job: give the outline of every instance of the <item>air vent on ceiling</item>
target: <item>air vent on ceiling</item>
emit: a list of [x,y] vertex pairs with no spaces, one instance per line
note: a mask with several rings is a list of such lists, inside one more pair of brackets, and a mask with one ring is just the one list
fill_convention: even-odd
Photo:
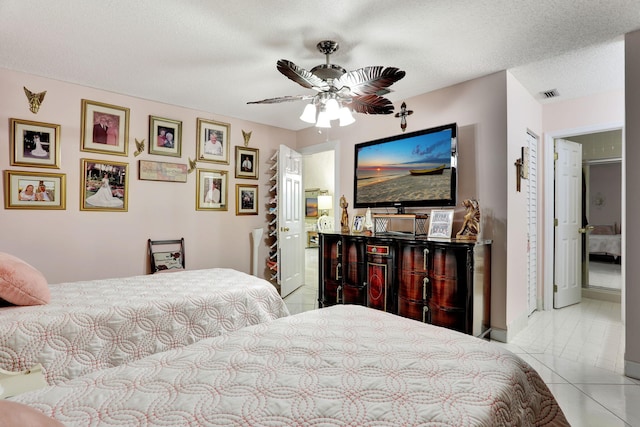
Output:
[[557,89],[552,89],[546,91],[540,92],[544,98],[548,99],[552,98],[560,96],[559,95],[559,93]]

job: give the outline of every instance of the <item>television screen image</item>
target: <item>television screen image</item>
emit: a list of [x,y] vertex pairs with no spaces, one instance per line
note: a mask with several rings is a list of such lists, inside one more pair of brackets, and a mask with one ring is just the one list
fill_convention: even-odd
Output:
[[405,207],[455,206],[456,194],[457,124],[447,125],[362,143],[355,146],[355,155],[354,204],[356,208],[371,207],[396,207],[399,213],[403,212]]

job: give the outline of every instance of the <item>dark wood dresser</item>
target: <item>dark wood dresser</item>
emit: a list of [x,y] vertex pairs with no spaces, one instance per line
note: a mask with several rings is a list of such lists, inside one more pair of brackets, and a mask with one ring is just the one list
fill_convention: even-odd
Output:
[[441,326],[477,336],[485,336],[490,330],[491,241],[476,242],[467,240],[419,238],[408,236],[372,236],[328,233],[319,233],[320,254],[318,307],[323,307],[339,304],[360,304],[431,324]]

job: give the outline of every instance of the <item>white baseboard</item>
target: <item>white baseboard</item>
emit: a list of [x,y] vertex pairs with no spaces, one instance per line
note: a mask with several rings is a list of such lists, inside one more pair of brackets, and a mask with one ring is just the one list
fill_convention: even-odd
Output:
[[512,322],[508,325],[506,330],[498,328],[492,327],[490,336],[492,340],[507,343],[528,326],[528,315],[524,312],[519,318]]
[[626,359],[624,362],[624,375],[631,378],[640,379],[640,363],[628,361]]

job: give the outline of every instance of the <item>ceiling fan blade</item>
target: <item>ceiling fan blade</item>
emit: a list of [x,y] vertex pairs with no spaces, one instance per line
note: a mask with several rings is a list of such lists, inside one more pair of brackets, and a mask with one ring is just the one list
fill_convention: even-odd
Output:
[[306,88],[314,89],[320,92],[328,90],[329,86],[327,82],[307,70],[306,70],[287,60],[282,59],[277,62],[277,69],[284,75],[295,82]]
[[273,98],[263,99],[263,100],[247,102],[247,104],[268,104],[288,102],[294,101],[303,100],[313,99],[315,95],[297,95],[295,96],[288,96]]
[[350,108],[355,112],[366,114],[391,114],[394,110],[393,104],[386,98],[375,95],[362,95],[360,96],[354,96],[349,103],[345,105]]
[[336,86],[348,86],[351,90],[351,94],[356,96],[360,95],[383,94],[385,89],[405,76],[405,72],[393,67],[371,66],[348,72],[339,78]]

